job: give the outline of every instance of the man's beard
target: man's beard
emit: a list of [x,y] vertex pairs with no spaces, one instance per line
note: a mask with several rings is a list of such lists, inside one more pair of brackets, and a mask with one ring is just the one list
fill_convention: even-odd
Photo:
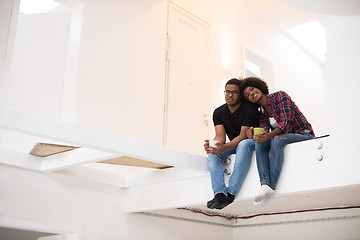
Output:
[[240,100],[237,101],[231,104],[228,104],[228,106],[237,106],[235,105],[239,104]]

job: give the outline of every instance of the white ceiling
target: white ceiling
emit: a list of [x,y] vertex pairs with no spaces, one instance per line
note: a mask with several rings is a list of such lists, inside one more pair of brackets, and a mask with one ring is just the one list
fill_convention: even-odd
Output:
[[306,22],[310,20],[316,19],[321,23],[323,23],[323,14],[321,14],[301,8],[296,7],[284,1],[280,0],[244,0],[258,18],[263,19],[265,23],[269,25],[274,28],[282,29]]

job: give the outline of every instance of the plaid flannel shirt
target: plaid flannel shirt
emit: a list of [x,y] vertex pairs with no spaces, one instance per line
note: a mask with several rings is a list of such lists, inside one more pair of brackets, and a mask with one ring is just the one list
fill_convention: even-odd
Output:
[[[278,128],[284,133],[294,133],[305,134],[307,129],[314,137],[314,132],[311,125],[295,104],[291,99],[289,95],[283,91],[279,91],[271,94],[266,95],[267,103],[272,114],[278,124],[277,128]],[[264,111],[260,111],[260,127],[264,128],[268,133],[271,128],[268,115]]]

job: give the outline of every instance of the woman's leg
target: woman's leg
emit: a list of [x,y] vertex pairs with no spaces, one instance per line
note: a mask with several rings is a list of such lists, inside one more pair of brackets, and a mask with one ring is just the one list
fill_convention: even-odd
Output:
[[270,185],[270,166],[269,153],[271,140],[269,140],[263,143],[261,143],[255,142],[256,159],[258,172],[261,184],[265,184]]
[[284,147],[288,144],[302,141],[311,139],[313,138],[311,135],[307,134],[296,134],[286,133],[284,134],[275,136],[271,141],[270,152],[270,188],[275,189],[281,172],[284,160]]
[[273,195],[273,190],[269,187],[270,185],[270,164],[269,153],[271,140],[269,140],[263,143],[257,143],[257,141],[255,145],[256,157],[257,165],[261,186],[259,191],[255,196],[255,200],[254,204],[257,205],[267,205],[263,203],[264,198],[265,199],[271,199]]

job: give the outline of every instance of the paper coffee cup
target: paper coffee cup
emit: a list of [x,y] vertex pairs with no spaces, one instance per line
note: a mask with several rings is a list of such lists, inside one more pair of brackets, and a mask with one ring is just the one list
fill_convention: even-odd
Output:
[[257,127],[253,129],[254,135],[256,134],[260,134],[261,132],[265,131],[263,128]]
[[219,141],[215,140],[210,140],[209,142],[209,146],[212,147],[217,147],[216,143],[219,143]]

